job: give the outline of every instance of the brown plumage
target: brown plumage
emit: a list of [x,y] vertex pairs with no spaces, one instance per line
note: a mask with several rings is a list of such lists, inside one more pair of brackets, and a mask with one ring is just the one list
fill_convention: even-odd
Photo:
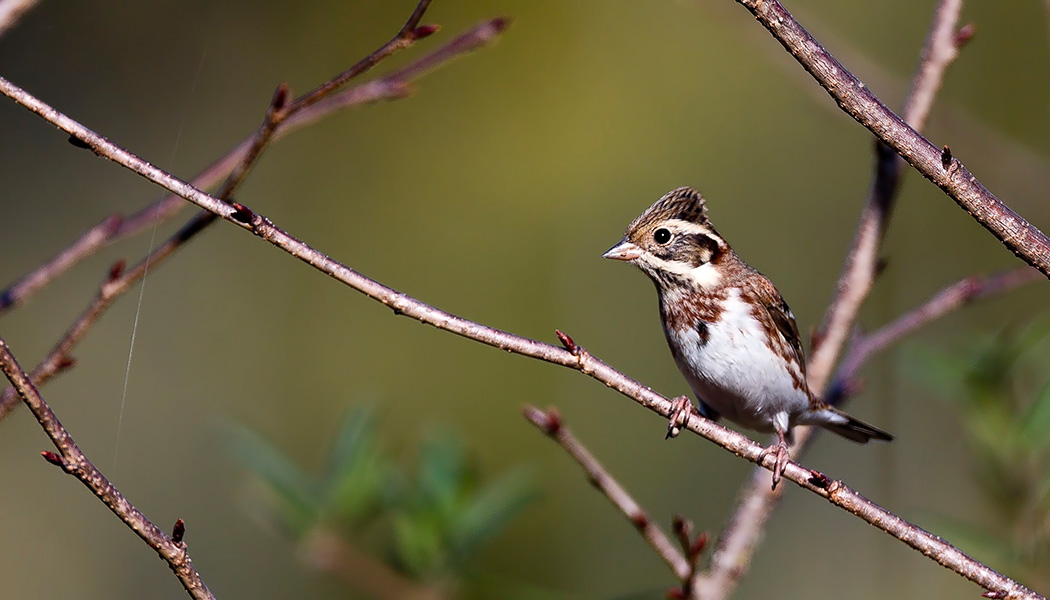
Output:
[[[703,414],[717,418],[719,414],[743,426],[760,431],[776,431],[781,441],[769,450],[776,453],[774,486],[787,460],[786,444],[796,424],[816,424],[862,444],[872,439],[890,441],[890,435],[814,398],[805,379],[805,358],[795,318],[773,283],[741,259],[717,232],[708,218],[705,200],[694,188],[683,187],[669,192],[630,223],[622,240],[603,256],[632,263],[648,275],[657,288],[665,333],[675,361],[699,400]],[[677,421],[672,419],[672,434]]]

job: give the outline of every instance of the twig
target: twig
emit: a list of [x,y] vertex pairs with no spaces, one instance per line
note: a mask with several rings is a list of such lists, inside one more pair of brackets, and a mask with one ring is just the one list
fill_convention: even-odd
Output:
[[526,405],[523,409],[523,413],[527,420],[562,447],[585,471],[591,483],[607,497],[612,503],[634,526],[662,560],[667,564],[678,579],[683,583],[688,581],[692,570],[685,556],[676,549],[674,545],[661,529],[650,519],[644,510],[573,434],[563,424],[560,416],[554,408],[543,411],[533,406]]
[[[881,243],[899,184],[904,164],[899,155],[881,143],[876,145],[875,172],[867,201],[860,217],[853,243],[838,281],[835,295],[829,307],[807,365],[807,374],[811,389],[823,389],[877,275]],[[963,0],[941,0],[935,10],[931,24],[901,116],[918,132],[923,129],[947,68],[957,56],[961,44],[969,40],[973,28],[956,29]],[[970,32],[964,37],[959,37],[959,31]]]
[[1050,241],[1045,234],[1022,218],[981,184],[958,159],[953,158],[947,168],[941,165],[942,148],[931,143],[886,106],[860,81],[833,57],[804,29],[777,0],[737,0],[777,39],[834,99],[843,110],[892,148],[923,175],[937,185],[1017,256],[1050,277]]
[[837,373],[829,392],[829,401],[849,395],[849,391],[857,387],[853,382],[861,366],[875,354],[929,323],[972,302],[990,295],[1004,293],[1024,284],[1041,279],[1040,273],[1027,266],[985,276],[975,275],[959,281],[944,289],[919,306],[869,334],[860,336],[853,342]]
[[[180,533],[176,542],[155,525],[130,503],[85,456],[66,429],[62,425],[17,361],[4,340],[0,337],[0,369],[11,382],[60,453],[44,452],[43,457],[79,480],[168,564],[190,596],[198,600],[215,599],[194,567]],[[175,528],[184,532],[184,524]]]
[[[1,77],[0,91],[65,132],[88,142],[96,152],[260,237],[311,266],[401,314],[438,328],[500,349],[578,370],[631,398],[667,419],[675,407],[670,400],[579,348],[575,352],[492,328],[438,309],[367,277],[311,247],[276,226],[267,218],[238,203],[227,204],[163,171],[95,133]],[[785,469],[784,478],[792,481],[895,537],[966,578],[987,589],[1008,592],[1017,597],[1042,598],[1020,584],[976,561],[942,539],[902,519],[864,498],[840,482],[832,481],[792,462]],[[738,456],[771,468],[775,460],[764,447],[742,435],[698,416],[690,415],[682,426]]]
[[[819,396],[823,396],[828,379],[857,316],[872,287],[877,274],[881,242],[895,198],[904,162],[882,142],[876,145],[875,170],[867,201],[861,213],[855,236],[821,329],[815,337],[807,371],[808,386]],[[702,575],[696,586],[704,598],[726,598],[747,567],[767,522],[782,494],[770,488],[765,470],[756,469],[742,490],[731,517],[722,532],[707,572]],[[962,0],[941,0],[934,11],[931,23],[902,113],[917,131],[923,128],[947,68],[957,55],[960,45],[969,39],[958,36],[956,28]],[[792,454],[796,457],[805,446],[812,429],[798,428]]]
[[23,15],[37,4],[38,0],[0,0],[0,36],[16,24]]
[[[390,74],[332,94],[285,117],[272,134],[272,142],[343,109],[381,101],[404,98],[411,92],[411,82],[459,56],[493,41],[510,22],[505,18],[496,18],[484,22],[458,36],[440,48]],[[154,223],[166,221],[184,209],[187,205],[180,196],[170,193],[143,209],[125,218],[115,214],[88,231],[61,253],[0,292],[0,315],[16,306],[74,265],[108,245],[152,227]],[[199,189],[209,189],[247,160],[257,137],[257,132],[243,140],[225,155],[197,175],[191,182]]]
[[[382,78],[353,87],[289,115],[279,123],[275,139],[292,126],[299,127],[316,121],[340,108],[373,101],[380,98],[392,99],[394,90],[403,98],[411,80],[456,57],[491,41],[507,24],[506,19],[493,19],[471,29],[435,51]],[[149,255],[131,268],[111,275],[101,287],[96,297],[32,373],[32,379],[39,386],[72,364],[70,353],[105,310],[150,268],[155,268],[216,219],[215,214],[203,210]],[[106,219],[51,261],[35,271],[0,295],[0,314],[47,283],[70,266],[123,235],[119,215]],[[252,140],[247,140],[216,164],[225,168],[211,167],[206,171],[217,179],[223,169],[232,172],[224,188],[232,193],[247,173],[250,165],[244,166],[253,154],[257,160],[262,148],[251,151]],[[19,404],[19,399],[11,387],[0,394],[0,422]],[[171,195],[182,207],[186,203],[178,195]],[[161,220],[164,215],[158,214],[153,217]],[[270,113],[277,98],[271,101]]]

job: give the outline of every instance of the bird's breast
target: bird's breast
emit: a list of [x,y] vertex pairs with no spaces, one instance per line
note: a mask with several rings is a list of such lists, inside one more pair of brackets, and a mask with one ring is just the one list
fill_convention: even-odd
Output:
[[798,365],[773,349],[780,344],[770,344],[768,327],[759,320],[762,314],[754,305],[741,297],[740,290],[730,288],[720,297],[709,297],[687,309],[680,300],[673,309],[672,297],[661,303],[665,332],[677,365],[695,394],[726,418],[746,427],[762,431],[772,431],[772,417],[781,411],[793,417],[805,411],[810,403],[807,393],[796,385],[801,376]]

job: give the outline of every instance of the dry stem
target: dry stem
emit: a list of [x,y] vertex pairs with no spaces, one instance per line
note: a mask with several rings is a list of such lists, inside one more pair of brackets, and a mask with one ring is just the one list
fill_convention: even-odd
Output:
[[[240,204],[229,205],[178,179],[93,132],[4,79],[0,77],[0,91],[64,131],[90,143],[95,151],[171,191],[264,239],[322,272],[377,301],[394,311],[438,328],[500,349],[576,369],[602,382],[667,419],[674,412],[671,401],[577,347],[575,352],[498,330],[435,308],[367,277],[316,250],[277,227],[267,218]],[[942,539],[900,518],[863,497],[840,482],[830,480],[794,463],[789,463],[783,477],[822,497],[904,542],[957,573],[987,589],[1013,594],[1018,597],[1041,598],[1023,586],[966,555]],[[713,442],[732,453],[768,468],[772,467],[774,457],[765,453],[765,447],[736,432],[697,416],[690,416],[683,427]]]
[[215,600],[213,596],[194,567],[183,540],[176,542],[150,521],[123,496],[86,457],[60,422],[17,361],[4,340],[0,337],[0,370],[5,374],[58,450],[59,455],[49,452],[43,453],[44,458],[78,479],[168,564],[190,596],[198,600]]

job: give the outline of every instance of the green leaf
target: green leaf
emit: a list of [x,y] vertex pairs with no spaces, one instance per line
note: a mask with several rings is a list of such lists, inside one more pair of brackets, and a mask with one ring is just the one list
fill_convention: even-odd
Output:
[[466,559],[492,538],[503,532],[507,526],[536,496],[535,488],[530,477],[521,472],[508,473],[486,485],[466,506],[456,517],[451,525],[449,537],[452,551],[459,561]]
[[452,515],[460,498],[464,496],[470,483],[465,454],[460,437],[447,433],[442,433],[425,442],[421,451],[417,475],[419,496],[418,501],[436,510],[441,514],[447,516]]
[[1044,384],[1038,395],[1032,402],[1027,413],[1022,419],[1022,436],[1029,441],[1033,449],[1042,449],[1050,443],[1050,378]]
[[338,432],[327,460],[326,475],[323,486],[324,510],[327,516],[347,521],[351,526],[355,526],[375,515],[380,506],[391,467],[381,455],[374,440],[374,420],[370,409],[354,409],[348,413]]
[[283,453],[252,431],[240,425],[229,424],[223,437],[228,451],[272,489],[289,512],[285,517],[298,533],[308,523],[316,520],[319,510],[317,486],[310,477]]

